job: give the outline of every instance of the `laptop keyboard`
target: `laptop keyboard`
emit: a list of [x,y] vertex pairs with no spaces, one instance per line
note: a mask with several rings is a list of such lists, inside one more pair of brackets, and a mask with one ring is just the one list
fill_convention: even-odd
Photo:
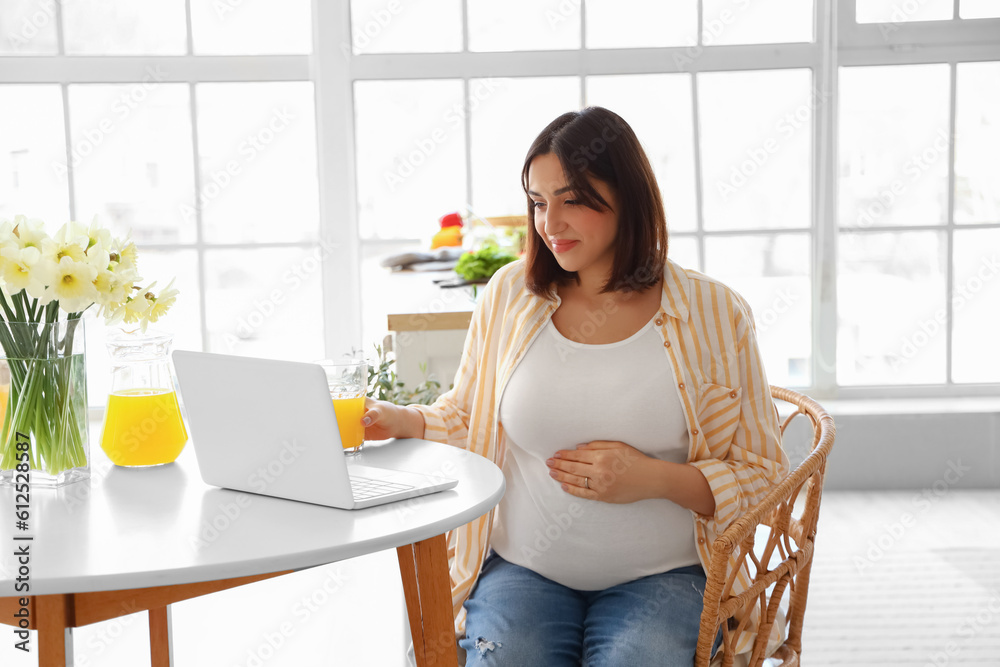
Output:
[[350,477],[352,492],[355,500],[362,500],[385,495],[414,488],[410,485],[394,483],[385,481],[355,476]]

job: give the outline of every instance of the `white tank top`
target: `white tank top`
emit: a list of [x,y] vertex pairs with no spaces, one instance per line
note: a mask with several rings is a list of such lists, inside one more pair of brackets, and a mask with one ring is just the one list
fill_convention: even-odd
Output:
[[614,504],[578,498],[563,491],[549,473],[545,461],[557,451],[595,440],[622,441],[655,458],[681,463],[687,462],[689,436],[675,381],[661,340],[651,322],[625,340],[609,344],[581,344],[564,337],[550,320],[532,343],[505,387],[499,411],[508,446],[504,467],[507,491],[500,503],[490,544],[503,558],[576,590],[600,590],[639,578],[698,563],[691,511],[665,499],[649,499],[627,504]]

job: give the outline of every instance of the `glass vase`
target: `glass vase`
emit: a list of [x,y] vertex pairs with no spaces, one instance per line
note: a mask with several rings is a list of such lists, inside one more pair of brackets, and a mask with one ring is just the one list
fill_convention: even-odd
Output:
[[180,454],[189,438],[180,411],[169,359],[172,336],[165,333],[150,331],[145,333],[135,332],[121,332],[109,335],[107,343],[112,365],[112,385],[107,406],[101,440],[101,447],[115,466],[134,467],[161,465],[173,462]]
[[88,478],[90,474],[88,430],[88,413],[84,321],[79,318],[53,322],[12,322],[0,320],[0,345],[3,355],[0,359],[0,404],[3,410],[0,437],[0,483],[11,486],[23,480],[26,474],[32,487],[57,487]]

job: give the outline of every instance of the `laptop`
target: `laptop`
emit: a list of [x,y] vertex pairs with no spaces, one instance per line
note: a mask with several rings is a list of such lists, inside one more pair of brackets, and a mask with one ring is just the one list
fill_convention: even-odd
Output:
[[361,509],[453,488],[458,481],[434,475],[362,465],[345,456],[324,368],[316,364],[177,350],[172,356],[202,478],[209,485],[346,509]]

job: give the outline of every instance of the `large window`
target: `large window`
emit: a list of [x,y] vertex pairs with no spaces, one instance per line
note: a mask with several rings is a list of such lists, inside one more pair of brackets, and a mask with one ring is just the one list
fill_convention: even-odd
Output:
[[[771,381],[828,396],[965,395],[995,391],[1000,379],[1000,352],[991,344],[1000,306],[1000,175],[995,157],[1000,142],[1000,18],[996,3],[967,0],[817,0],[517,0],[313,0],[164,0],[149,6],[117,0],[17,0],[0,4],[0,218],[25,213],[53,224],[96,216],[142,242],[143,271],[154,278],[176,276],[184,295],[165,327],[175,332],[178,347],[309,360],[378,341],[384,331],[386,305],[377,260],[386,253],[425,246],[441,214],[466,207],[485,217],[525,212],[518,179],[523,154],[537,131],[560,112],[590,104],[606,105],[630,121],[651,156],[667,208],[673,259],[731,283],[752,305]],[[101,366],[103,332],[92,326],[92,365]],[[107,378],[91,372],[93,403],[101,404]]]
[[[403,239],[425,241],[440,214],[465,207],[487,217],[524,213],[518,177],[524,153],[535,134],[559,112],[592,104],[608,106],[632,124],[653,161],[667,209],[673,259],[726,281],[743,293],[753,307],[770,381],[830,396],[959,395],[993,391],[1000,380],[1000,355],[991,344],[988,320],[1000,311],[1000,280],[993,281],[1000,244],[997,174],[989,145],[998,146],[1000,71],[1000,9],[969,1],[912,2],[868,0],[829,2],[718,0],[665,3],[652,0],[500,3],[456,0],[448,22],[435,23],[416,6],[355,0],[352,5],[359,230],[370,258]],[[434,35],[416,45],[402,25]]]
[[[324,356],[320,262],[321,258],[315,84],[309,75],[308,54],[312,52],[312,14],[309,0],[261,0],[254,3],[170,0],[149,4],[107,0],[25,1],[0,3],[0,218],[21,214],[46,220],[51,232],[69,218],[87,222],[96,215],[121,236],[129,232],[140,244],[140,271],[147,279],[176,280],[183,294],[162,327],[174,333],[177,347],[274,356]],[[103,327],[88,328],[91,403],[101,406],[107,391]]]

